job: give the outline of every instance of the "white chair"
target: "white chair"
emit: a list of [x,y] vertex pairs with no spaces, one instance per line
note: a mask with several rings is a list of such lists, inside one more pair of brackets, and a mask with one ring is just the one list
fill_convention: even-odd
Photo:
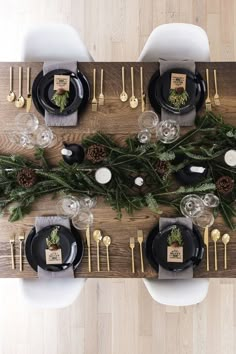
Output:
[[71,305],[76,299],[79,295],[84,286],[86,279],[82,278],[55,278],[53,279],[20,279],[20,286],[21,294],[25,303],[26,304],[38,308],[48,308],[52,309],[59,308],[63,308]]
[[87,62],[94,61],[80,37],[77,31],[69,25],[65,24],[42,24],[35,26],[28,29],[23,37],[21,55],[21,61],[29,61],[33,62],[48,61],[72,61]]
[[204,300],[208,292],[209,283],[209,279],[170,280],[150,279],[143,279],[145,285],[149,293],[153,299],[159,303],[164,305],[175,306],[185,306],[194,305],[199,303]]
[[139,57],[138,61],[143,62],[154,62],[160,59],[171,60],[182,60],[205,61],[210,61],[210,53],[208,37],[205,31],[200,27],[195,25],[182,23],[173,23],[161,25],[155,28],[150,35]]

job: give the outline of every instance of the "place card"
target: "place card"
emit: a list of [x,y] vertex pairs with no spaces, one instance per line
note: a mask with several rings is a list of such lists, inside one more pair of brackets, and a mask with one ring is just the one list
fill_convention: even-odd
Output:
[[184,89],[182,90],[186,90],[186,74],[176,73],[172,73],[171,76],[171,85],[170,89],[174,89],[173,90],[180,88],[180,87]]
[[54,89],[55,91],[60,90],[69,91],[70,85],[70,76],[68,75],[54,75]]
[[183,247],[168,246],[167,249],[167,262],[182,263],[183,263]]
[[46,255],[46,264],[62,264],[62,254],[61,249],[53,250],[46,249],[45,251]]

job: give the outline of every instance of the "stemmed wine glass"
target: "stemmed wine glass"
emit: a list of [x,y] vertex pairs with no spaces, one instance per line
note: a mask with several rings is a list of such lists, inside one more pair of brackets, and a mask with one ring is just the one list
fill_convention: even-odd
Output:
[[176,121],[168,119],[169,120],[164,120],[160,122],[157,126],[156,134],[159,140],[164,143],[167,144],[173,143],[175,141],[179,138],[180,134],[180,127],[178,123]]
[[159,117],[158,116],[155,112],[151,111],[144,111],[138,118],[138,123],[140,130],[137,136],[138,139],[141,144],[145,144],[151,141],[151,134],[152,130],[156,128],[159,121]]

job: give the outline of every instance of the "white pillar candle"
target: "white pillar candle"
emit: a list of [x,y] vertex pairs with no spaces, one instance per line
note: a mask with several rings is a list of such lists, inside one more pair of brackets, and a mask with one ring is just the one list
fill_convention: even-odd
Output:
[[236,150],[232,150],[234,149],[227,151],[224,156],[225,163],[229,166],[232,167],[236,167]]
[[100,168],[96,171],[95,176],[96,181],[101,184],[105,184],[109,182],[111,180],[112,176],[111,172],[108,168],[104,167],[103,167],[101,168]]

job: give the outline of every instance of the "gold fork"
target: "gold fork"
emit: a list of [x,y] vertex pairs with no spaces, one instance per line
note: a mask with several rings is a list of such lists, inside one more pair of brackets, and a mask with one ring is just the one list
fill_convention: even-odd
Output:
[[20,243],[20,272],[24,271],[23,270],[23,261],[22,252],[24,240],[25,238],[23,234],[22,236],[18,236],[20,237],[18,238]]
[[131,237],[130,240],[130,246],[132,254],[132,273],[135,273],[135,268],[134,259],[134,255],[135,241],[134,237]]
[[211,105],[211,103],[209,91],[209,71],[210,70],[206,69],[206,73],[207,89],[207,97],[205,101],[206,109],[207,111],[211,111],[212,110]]
[[96,70],[94,67],[93,72],[93,92],[92,107],[92,111],[95,112],[97,111],[97,106],[96,91]]
[[217,80],[217,73],[215,68],[214,70],[214,78],[215,90],[214,101],[216,106],[219,106],[220,104],[220,98],[218,93]]
[[10,236],[10,240],[8,241],[10,241],[11,253],[11,257],[12,269],[15,269],[15,264],[14,251],[15,239],[15,235],[11,235],[13,236]]
[[99,102],[98,100],[99,105],[104,105],[104,101],[103,86],[103,69],[101,69],[101,85],[99,97]]
[[138,233],[138,240],[140,248],[140,252],[141,268],[141,272],[144,272],[144,268],[143,255],[142,247],[143,239],[143,232],[142,230],[138,230],[137,235]]

